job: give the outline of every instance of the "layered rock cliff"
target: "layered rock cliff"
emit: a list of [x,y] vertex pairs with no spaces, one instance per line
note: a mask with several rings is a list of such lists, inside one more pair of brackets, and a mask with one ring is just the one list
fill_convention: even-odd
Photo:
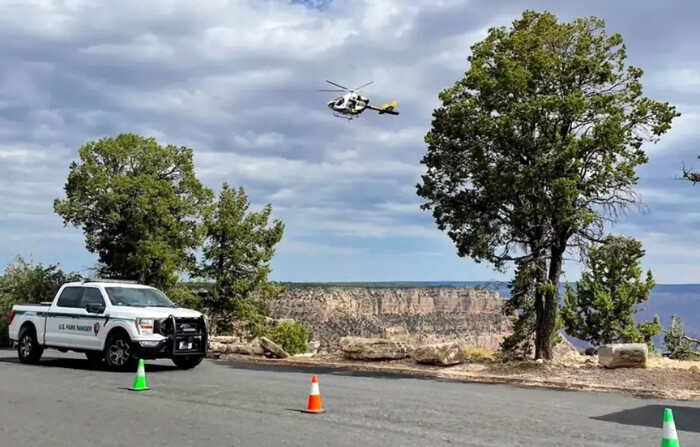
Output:
[[437,287],[433,288],[419,287],[371,288],[354,287],[320,287],[292,288],[282,297],[272,303],[272,318],[293,318],[307,324],[312,332],[313,338],[321,343],[322,349],[335,349],[341,336],[382,337],[406,339],[415,345],[439,341],[458,340],[471,345],[497,349],[500,342],[511,330],[510,322],[503,311],[503,300],[497,292],[485,289]]

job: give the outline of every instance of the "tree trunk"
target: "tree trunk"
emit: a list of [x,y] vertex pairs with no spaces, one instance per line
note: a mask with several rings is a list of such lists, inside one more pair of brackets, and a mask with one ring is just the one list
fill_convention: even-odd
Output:
[[551,256],[547,278],[546,289],[539,294],[544,295],[540,298],[541,304],[541,309],[537,315],[535,337],[535,359],[551,360],[553,358],[552,341],[556,325],[556,316],[558,307],[559,285],[559,280],[561,275],[565,247],[552,247]]
[[543,319],[544,311],[544,295],[542,291],[538,290],[535,294],[535,355],[535,359],[542,358],[542,352],[539,341],[541,337],[540,334],[540,323]]
[[545,297],[542,287],[545,283],[547,275],[547,260],[545,255],[541,254],[536,261],[536,267],[534,275],[535,285],[535,297],[534,301],[535,317],[535,359],[541,358],[542,353],[537,342],[538,338],[539,338],[538,333],[539,322],[543,321],[545,306]]

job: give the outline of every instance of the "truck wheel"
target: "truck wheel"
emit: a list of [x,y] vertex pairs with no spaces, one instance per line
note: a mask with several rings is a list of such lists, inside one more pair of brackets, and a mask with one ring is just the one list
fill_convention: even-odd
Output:
[[191,369],[195,367],[201,363],[205,356],[188,356],[186,357],[176,357],[172,359],[173,363],[180,369]]
[[125,334],[118,332],[109,337],[105,345],[104,357],[107,365],[110,369],[122,371],[129,369],[135,365],[135,358],[133,346],[128,336]]
[[43,353],[44,349],[39,343],[37,338],[35,329],[32,327],[25,327],[20,332],[18,346],[17,345],[19,361],[27,364],[34,364],[38,363]]

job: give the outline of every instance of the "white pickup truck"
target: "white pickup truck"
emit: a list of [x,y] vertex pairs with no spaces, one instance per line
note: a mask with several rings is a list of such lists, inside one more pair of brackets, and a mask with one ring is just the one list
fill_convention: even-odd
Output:
[[9,338],[16,343],[19,360],[24,363],[38,363],[45,348],[85,353],[89,360],[95,362],[104,361],[110,369],[121,370],[135,368],[135,362],[140,359],[170,358],[179,368],[188,369],[197,366],[205,356],[209,347],[207,316],[193,310],[180,308],[158,289],[128,281],[87,279],[81,282],[66,283],[60,288],[52,302],[38,305],[14,305],[10,313]]

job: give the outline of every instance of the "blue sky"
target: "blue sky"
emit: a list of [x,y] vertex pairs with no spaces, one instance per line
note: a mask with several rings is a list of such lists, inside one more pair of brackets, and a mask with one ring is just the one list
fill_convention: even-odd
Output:
[[[645,68],[644,85],[649,97],[674,103],[683,114],[659,144],[649,147],[650,163],[641,169],[639,190],[648,209],[628,215],[612,231],[639,237],[648,253],[645,262],[660,283],[700,283],[700,189],[675,179],[684,164],[700,167],[695,155],[700,152],[700,31],[693,18],[700,16],[700,4],[688,1],[586,2],[538,1],[372,0],[291,2],[280,0],[198,1],[162,0],[145,5],[143,1],[52,0],[0,2],[0,193],[0,262],[9,264],[16,254],[83,272],[94,264],[95,256],[86,252],[80,229],[64,228],[52,209],[53,198],[61,196],[68,169],[82,143],[107,135],[134,132],[194,149],[198,176],[217,192],[224,181],[247,188],[255,208],[272,202],[275,215],[286,222],[286,233],[273,263],[273,279],[294,281],[507,280],[488,265],[457,257],[451,240],[437,229],[429,213],[421,211],[414,187],[423,171],[419,162],[425,152],[424,134],[429,130],[432,110],[439,105],[437,93],[464,75],[470,45],[484,36],[489,27],[509,24],[527,8],[551,11],[565,21],[585,14],[605,18],[609,31],[623,33],[631,63]],[[370,113],[351,123],[332,117],[325,105],[331,94],[315,92],[326,87],[325,78],[351,87],[374,81],[364,92],[374,101],[398,100],[401,116],[380,116]],[[575,263],[567,263],[565,280],[577,280],[581,268]]]

